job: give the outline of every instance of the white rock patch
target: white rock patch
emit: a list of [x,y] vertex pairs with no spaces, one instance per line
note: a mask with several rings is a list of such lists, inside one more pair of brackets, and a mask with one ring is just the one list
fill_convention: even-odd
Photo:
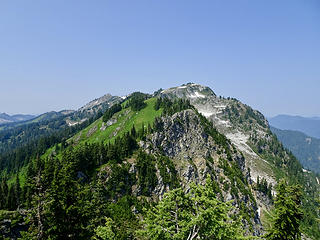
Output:
[[194,92],[194,93],[190,95],[190,98],[205,98],[206,96],[198,92]]
[[215,114],[215,112],[204,110],[199,110],[199,114],[200,112],[203,116],[208,117],[214,114]]
[[217,124],[218,125],[224,126],[227,127],[231,127],[231,126],[230,122],[226,120],[222,120],[218,118],[216,119],[218,119]]
[[236,132],[238,133],[228,133],[227,132],[226,137],[231,140],[232,143],[236,145],[239,150],[248,154],[255,157],[259,157],[258,156],[247,144],[248,138],[249,137],[240,132]]

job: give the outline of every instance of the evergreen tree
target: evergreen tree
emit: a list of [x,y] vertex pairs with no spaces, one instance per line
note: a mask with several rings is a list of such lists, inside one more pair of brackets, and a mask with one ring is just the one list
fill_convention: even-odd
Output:
[[21,189],[19,177],[19,176],[18,172],[16,175],[15,184],[15,192],[16,204],[18,208],[19,206],[19,205],[21,202]]
[[285,180],[281,180],[277,187],[277,195],[275,201],[275,208],[272,220],[272,226],[269,230],[266,236],[268,240],[297,240],[301,238],[300,224],[303,216],[301,208],[301,200],[302,194],[300,185],[288,186]]
[[147,133],[150,134],[152,133],[152,128],[149,122],[147,128]]
[[29,195],[26,199],[30,198],[29,202],[27,205],[29,208],[28,220],[29,226],[28,232],[22,233],[23,239],[45,239],[44,230],[45,220],[44,213],[45,199],[46,199],[42,173],[43,170],[41,162],[40,164],[41,159],[37,158],[32,164],[29,170],[32,168],[33,170],[28,173],[33,175],[30,175],[27,178],[26,185],[27,183],[27,191],[26,191]]
[[114,232],[114,223],[112,219],[110,218],[105,218],[105,226],[99,226],[95,229],[95,233],[96,235],[94,238],[94,239],[99,240],[114,240],[116,236]]
[[243,236],[240,227],[240,221],[235,221],[230,217],[231,205],[220,201],[216,199],[211,180],[208,177],[206,187],[193,185],[190,192],[186,193],[180,188],[175,189],[165,194],[163,199],[154,207],[148,211],[144,221],[145,229],[138,232],[148,238],[146,239],[173,239],[180,240],[185,239],[189,240],[196,239],[220,239],[226,240],[241,239]]
[[0,209],[7,209],[8,205],[7,206],[8,191],[7,178],[5,177],[3,177],[1,181],[0,190]]
[[131,130],[131,136],[134,138],[136,138],[137,135],[136,130],[134,124]]
[[17,201],[15,191],[15,187],[13,183],[11,186],[9,186],[7,201],[6,205],[8,210],[15,210],[17,206]]

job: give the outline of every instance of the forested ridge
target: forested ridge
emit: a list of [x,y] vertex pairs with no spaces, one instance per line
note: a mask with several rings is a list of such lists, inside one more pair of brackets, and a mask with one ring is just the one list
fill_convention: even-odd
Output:
[[[70,127],[65,127],[65,119],[63,118],[56,119],[53,124],[49,122],[34,123],[19,127],[12,130],[6,130],[0,131],[1,146],[0,157],[0,168],[7,171],[9,173],[18,171],[21,167],[26,165],[30,159],[38,155],[42,155],[48,148],[58,143],[63,143],[74,134],[87,126],[93,122],[98,118],[101,117],[101,113],[84,122]],[[42,128],[43,124],[48,127]],[[20,136],[22,132],[23,137]],[[9,142],[5,140],[10,139]]]
[[282,130],[272,127],[271,126],[271,130],[285,146],[293,152],[293,153],[299,160],[301,162],[305,169],[314,171],[320,175],[320,159],[319,161],[320,153],[320,139],[314,138],[307,135],[301,132],[289,130]]
[[[96,120],[93,119],[76,127],[66,129],[30,143],[7,154],[2,154],[1,165],[2,172],[0,190],[0,220],[10,219],[10,232],[2,232],[3,238],[8,237],[27,239],[242,239],[253,235],[248,225],[251,217],[245,207],[239,211],[235,209],[236,194],[243,194],[254,200],[248,182],[240,169],[232,159],[235,151],[226,137],[218,132],[208,120],[196,111],[189,101],[181,99],[173,100],[165,98],[158,98],[153,106],[155,111],[162,109],[162,116],[154,118],[152,124],[133,125],[130,130],[116,136],[113,141],[99,142],[76,142],[67,139]],[[205,133],[212,138],[223,151],[224,158],[220,159],[219,165],[232,181],[221,190],[212,176],[208,176],[205,185],[193,184],[187,192],[181,186],[181,181],[172,159],[160,152],[156,153],[146,151],[141,145],[148,135],[164,131],[162,117],[171,116],[188,109],[194,111],[198,117]],[[305,211],[302,205],[304,193],[299,186],[300,176],[297,181],[293,181],[293,176],[286,177],[277,187],[278,195],[272,195],[270,187],[263,178],[251,187],[264,194],[274,202],[274,209],[270,221],[270,227],[260,236],[264,239],[299,239]],[[105,122],[129,109],[137,114],[148,105],[145,101],[150,95],[134,93],[122,104],[115,104],[103,114],[97,115]],[[169,189],[161,199],[153,194],[160,180]],[[223,191],[230,188],[233,192],[235,199],[225,202],[221,197]],[[295,174],[299,166],[293,165],[285,166]],[[269,154],[268,149],[261,147],[265,144],[260,142],[261,154]],[[23,167],[26,175],[22,178],[19,173]],[[49,154],[44,154],[48,147],[52,149]],[[319,236],[317,232],[313,232],[314,236]],[[135,169],[131,166],[135,161]],[[313,215],[310,222],[315,220]],[[214,160],[209,158],[209,162]]]

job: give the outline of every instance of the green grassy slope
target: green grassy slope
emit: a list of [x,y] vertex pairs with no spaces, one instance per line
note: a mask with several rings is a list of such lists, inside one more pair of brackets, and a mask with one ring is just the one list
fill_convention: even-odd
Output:
[[[155,117],[160,116],[162,112],[162,108],[157,111],[153,108],[157,98],[152,98],[147,100],[146,99],[147,106],[143,109],[139,111],[133,111],[129,108],[125,108],[120,111],[112,117],[118,120],[112,125],[107,127],[103,130],[100,129],[103,123],[102,117],[94,122],[86,128],[76,134],[67,141],[76,143],[74,144],[89,143],[94,143],[101,142],[106,143],[114,141],[116,137],[121,135],[131,130],[134,124],[137,131],[142,128],[142,123],[146,127],[149,123],[152,127]],[[54,152],[56,152],[56,145],[46,150],[46,152],[40,158],[45,159],[49,156]],[[26,172],[26,168],[23,168],[19,173],[20,180],[22,185],[24,185]],[[15,179],[15,175],[10,175],[8,183],[11,184]],[[60,158],[62,153],[59,150],[55,156],[55,157]],[[57,145],[61,148],[61,143]],[[124,102],[123,106],[126,104]]]
[[145,127],[149,124],[152,126],[155,117],[160,116],[162,112],[162,108],[157,111],[153,108],[157,98],[152,98],[147,100],[146,99],[147,106],[143,109],[139,111],[132,111],[130,107],[123,109],[112,117],[116,122],[109,126],[104,128],[102,118],[99,119],[67,141],[72,141],[76,144],[83,143],[92,143],[101,142],[106,143],[114,141],[116,137],[121,135],[131,130],[134,125],[137,130],[141,129],[143,123]]

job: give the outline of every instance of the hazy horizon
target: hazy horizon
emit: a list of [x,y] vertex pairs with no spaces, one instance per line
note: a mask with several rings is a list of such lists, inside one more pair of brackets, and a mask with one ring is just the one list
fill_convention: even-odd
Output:
[[320,3],[316,1],[297,1],[293,0],[277,1],[203,1],[199,2],[187,1],[126,1],[118,2],[96,1],[94,5],[84,1],[67,1],[58,0],[53,2],[34,1],[30,3],[25,1],[3,1],[0,5],[0,84],[0,112],[11,114],[39,114],[50,111],[58,111],[66,109],[76,109],[96,98],[108,93],[120,96],[136,91],[152,93],[158,89],[173,87],[189,82],[194,82],[208,86],[218,95],[236,98],[270,117],[280,114],[296,115],[309,117],[320,116],[319,108],[320,96],[318,92],[320,88]]

